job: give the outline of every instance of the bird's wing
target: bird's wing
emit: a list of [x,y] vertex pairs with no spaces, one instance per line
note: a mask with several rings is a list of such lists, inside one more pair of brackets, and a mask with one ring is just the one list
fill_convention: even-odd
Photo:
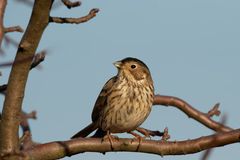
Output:
[[94,108],[92,112],[92,120],[93,122],[97,121],[103,108],[107,106],[107,100],[108,96],[111,92],[113,88],[114,83],[115,84],[117,77],[118,76],[115,76],[113,77],[106,82],[97,99],[95,103]]

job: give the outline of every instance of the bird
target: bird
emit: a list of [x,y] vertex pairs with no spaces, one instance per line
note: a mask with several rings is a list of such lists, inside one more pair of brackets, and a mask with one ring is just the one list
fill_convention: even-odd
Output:
[[105,137],[107,134],[112,145],[111,133],[129,133],[138,138],[142,137],[132,131],[136,130],[146,119],[149,115],[151,111],[152,106],[154,97],[154,90],[153,81],[149,69],[145,63],[140,60],[132,57],[128,57],[113,63],[118,70],[117,75],[108,80],[103,87],[95,103],[92,113],[92,123],[91,123],[83,129],[71,137],[71,139],[82,137],[86,137],[94,131],[96,130],[95,134],[91,137]]

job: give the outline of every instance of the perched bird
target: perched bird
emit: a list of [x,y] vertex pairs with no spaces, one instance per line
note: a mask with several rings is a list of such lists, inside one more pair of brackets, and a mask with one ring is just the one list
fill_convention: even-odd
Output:
[[153,101],[154,93],[153,81],[149,70],[146,64],[139,60],[135,58],[128,57],[120,61],[114,63],[118,70],[118,74],[107,81],[100,93],[95,103],[94,108],[92,112],[92,123],[77,133],[71,138],[85,137],[97,129],[96,134],[92,137],[102,137],[106,135],[110,135],[112,133],[120,133],[127,132],[133,134],[134,136],[138,135],[132,132],[144,122],[148,116],[151,110]]

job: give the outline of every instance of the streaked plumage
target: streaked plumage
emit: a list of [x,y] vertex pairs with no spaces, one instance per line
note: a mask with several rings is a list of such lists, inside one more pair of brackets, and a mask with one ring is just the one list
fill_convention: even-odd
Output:
[[117,133],[130,132],[134,130],[143,123],[150,113],[153,101],[154,91],[153,83],[150,72],[147,66],[141,61],[135,58],[130,58],[130,57],[122,60],[114,63],[114,64],[118,69],[118,74],[106,82],[96,101],[92,114],[92,123],[76,134],[71,138],[81,137],[85,137],[95,130],[98,129],[94,136],[98,136],[97,137],[105,135],[108,130],[111,133]]

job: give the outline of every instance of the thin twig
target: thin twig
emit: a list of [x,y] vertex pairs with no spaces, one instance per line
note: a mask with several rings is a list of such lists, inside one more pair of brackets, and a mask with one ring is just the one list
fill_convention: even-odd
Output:
[[24,30],[19,26],[14,26],[10,27],[4,28],[4,32],[6,33],[11,32],[24,32]]
[[26,133],[25,131],[23,135],[20,139],[20,150],[25,150],[30,149],[36,146],[37,145],[41,144],[36,142],[35,143],[32,139],[32,136],[30,132],[28,131],[26,131]]
[[208,111],[207,116],[209,117],[213,117],[214,115],[219,116],[221,113],[219,109],[220,103],[217,103],[217,105],[216,103],[212,109]]
[[45,51],[40,51],[42,52],[38,53],[35,55],[31,65],[30,70],[34,68],[39,65],[42,61],[44,61],[46,53],[46,50],[43,50]]
[[155,95],[154,100],[154,105],[155,105],[174,106],[182,111],[186,114],[188,115],[188,117],[192,118],[197,121],[209,128],[217,132],[227,132],[232,130],[232,128],[231,128],[213,120],[205,113],[199,111],[195,108],[194,108],[189,104],[183,100],[179,98],[171,96]]
[[[38,53],[36,53],[34,57],[32,63],[30,67],[30,70],[34,68],[39,65],[42,61],[44,61],[46,53],[45,49],[44,51],[42,51]],[[0,63],[0,67],[2,68],[11,66],[13,63],[13,61],[9,61],[9,62]],[[31,56],[30,58],[26,58],[21,60],[22,61],[18,61],[18,63],[23,63],[29,60],[30,59],[32,59]]]
[[3,19],[4,21],[4,17],[5,9],[7,4],[7,0],[1,0],[0,3],[0,49],[1,47],[2,40],[4,36],[4,22]]
[[[43,61],[44,61],[46,53],[46,50],[42,51],[36,54],[33,59],[32,63],[30,67],[30,70],[36,67]],[[13,64],[12,60],[11,62],[7,62],[3,63],[0,64],[0,67],[8,67],[12,65]],[[3,84],[5,85],[1,85],[0,88],[0,93],[3,93],[4,95],[4,91],[5,92],[7,88],[7,84]],[[25,59],[22,60],[18,62],[20,63],[23,63],[29,59],[29,58]]]
[[77,7],[81,5],[81,2],[79,1],[72,2],[69,0],[62,0],[63,4],[69,9],[74,8],[72,7]]
[[82,17],[76,18],[71,18],[55,17],[49,17],[49,22],[60,23],[60,24],[65,23],[77,24],[86,22],[95,17],[97,15],[95,14],[99,12],[99,9],[95,9],[97,8],[93,9],[89,12],[89,14],[87,15]]
[[20,125],[22,129],[23,133],[28,131],[29,132],[31,133],[30,127],[28,121],[30,119],[36,119],[37,118],[36,115],[36,111],[33,111],[29,113],[27,113],[23,111],[22,112],[21,117],[21,121]]

